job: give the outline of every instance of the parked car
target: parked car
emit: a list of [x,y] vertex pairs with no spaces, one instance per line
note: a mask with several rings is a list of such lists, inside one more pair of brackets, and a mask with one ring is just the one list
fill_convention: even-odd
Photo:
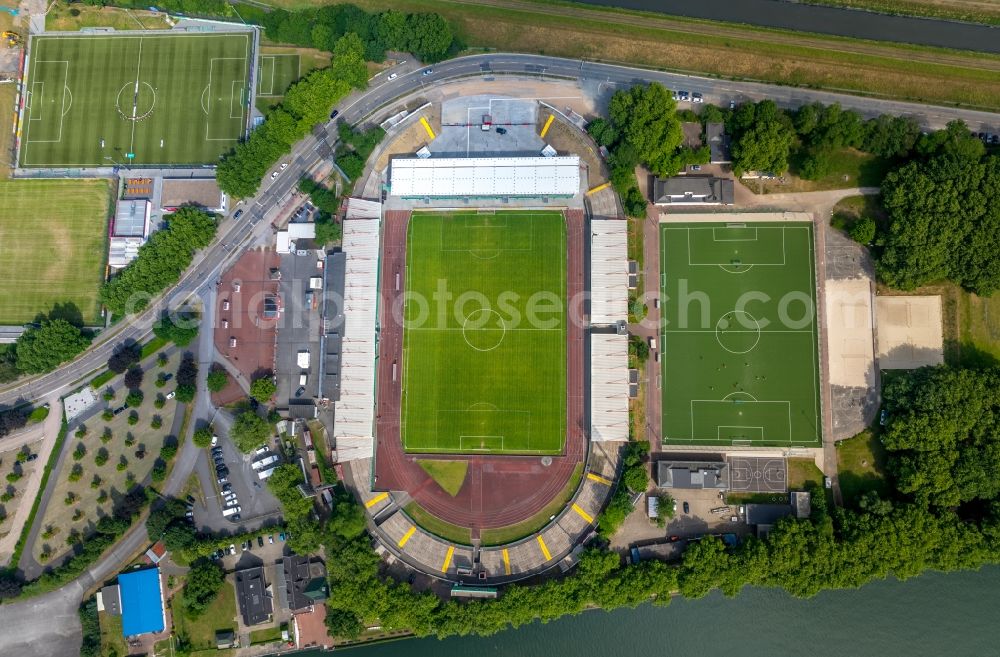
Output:
[[692,95],[692,102],[695,103],[703,103],[704,101],[703,95],[699,92],[694,92]]
[[832,480],[829,476],[824,478],[824,482],[825,488],[831,489],[832,487]]
[[287,162],[283,162],[280,166],[280,170],[283,171],[287,168],[289,164]]
[[387,78],[388,82],[389,81],[396,79],[398,76],[398,74],[396,73],[391,73]]
[[223,476],[221,475],[217,477],[217,483],[221,485],[221,484],[225,484],[229,481],[227,476]]
[[230,520],[233,522],[237,522],[241,519],[241,515],[238,513],[231,516]]
[[274,543],[274,535],[269,535],[268,540],[270,545]]
[[305,392],[305,388],[304,386],[300,386],[296,391],[294,396],[297,398],[301,397]]
[[887,423],[888,417],[888,413],[886,409],[882,409],[880,413],[879,424],[884,427]]
[[236,553],[236,549],[234,544],[230,544],[229,548],[228,549],[230,555],[232,555]]
[[695,164],[690,167],[692,171],[700,171],[701,169],[701,165],[697,164]]
[[274,171],[271,175],[271,179],[273,180],[277,178],[279,175],[279,171]]
[[265,445],[258,448],[253,452],[257,456],[261,455],[268,451],[269,447]]
[[232,491],[232,489],[231,485],[227,483],[223,485],[221,489],[223,493],[227,493]]
[[216,446],[217,448],[218,440],[218,436],[214,434],[211,440],[211,447],[215,448]]
[[176,391],[172,391],[166,395],[166,399],[169,400],[174,398],[176,394]]
[[689,504],[686,500],[684,503],[683,501],[683,513],[685,514],[689,514],[690,510]]
[[737,100],[730,100],[729,107],[730,110],[734,110],[735,109],[737,104],[736,101]]
[[26,458],[26,462],[30,462],[35,460],[39,457],[37,453],[31,453],[33,454],[29,454]]
[[280,532],[279,535],[279,540],[283,542],[284,541],[286,540],[286,536],[284,532]]
[[431,74],[433,71],[434,70],[430,68],[426,68],[422,73],[422,76],[426,76]]
[[235,220],[239,220],[242,216],[244,214],[244,210],[240,209],[238,209],[233,215],[233,219]]
[[507,134],[507,129],[506,129],[502,127],[496,127],[496,132],[501,135],[503,135]]
[[257,540],[258,544],[259,547],[263,547],[264,543],[264,540],[262,535],[260,535]]

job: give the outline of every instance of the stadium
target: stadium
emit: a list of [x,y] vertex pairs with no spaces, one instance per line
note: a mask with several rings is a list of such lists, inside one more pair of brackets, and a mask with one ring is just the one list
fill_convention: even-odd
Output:
[[[628,439],[627,336],[617,329],[627,320],[626,228],[597,160],[575,150],[582,131],[572,116],[532,100],[467,97],[447,101],[433,111],[398,118],[382,151],[373,155],[374,175],[359,196],[377,199],[380,187],[388,191],[382,203],[350,199],[344,224],[347,280],[341,362],[342,390],[334,412],[337,461],[349,462],[365,504],[386,547],[415,567],[446,579],[506,581],[525,577],[570,559],[574,547],[591,532],[616,475],[619,441]],[[349,311],[375,307],[367,319]],[[600,292],[586,304],[582,301],[587,290]],[[373,385],[347,386],[347,380],[368,381]]]

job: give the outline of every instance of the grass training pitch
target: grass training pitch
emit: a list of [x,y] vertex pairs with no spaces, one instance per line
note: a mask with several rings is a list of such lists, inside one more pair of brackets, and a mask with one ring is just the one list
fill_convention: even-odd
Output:
[[294,52],[285,54],[261,54],[258,58],[259,63],[258,74],[257,95],[265,97],[281,97],[294,82],[300,78],[300,56]]
[[100,309],[98,291],[103,281],[108,217],[113,194],[107,179],[85,180],[0,180],[0,198],[4,199],[4,209],[0,218],[0,324],[15,325],[34,320],[38,314],[48,314],[57,306],[70,312],[74,306],[87,324],[99,322]]
[[661,337],[663,441],[668,444],[818,446],[821,442],[813,226],[804,222],[762,223],[661,224],[661,291],[664,322]]
[[560,454],[566,432],[567,327],[566,298],[567,238],[565,220],[560,212],[415,213],[410,220],[407,242],[407,299],[404,314],[403,386],[401,431],[404,449],[411,452],[452,453]]
[[211,164],[236,144],[245,132],[250,102],[248,80],[253,46],[251,34],[152,34],[140,36],[66,36],[33,38],[25,86],[26,96],[21,132],[20,165],[27,167],[55,166],[64,167],[175,164]]

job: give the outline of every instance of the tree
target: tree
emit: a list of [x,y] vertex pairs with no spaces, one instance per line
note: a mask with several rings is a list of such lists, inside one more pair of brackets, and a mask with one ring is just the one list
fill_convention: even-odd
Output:
[[154,232],[140,249],[136,258],[102,287],[101,298],[105,305],[115,314],[122,315],[137,312],[145,308],[151,299],[167,287],[177,282],[181,274],[190,264],[196,251],[209,245],[215,236],[216,228],[215,217],[193,207],[184,207],[166,217],[167,228]]
[[119,347],[108,360],[108,369],[117,373],[123,373],[130,367],[138,363],[141,355],[141,348],[138,343],[133,342],[121,345]]
[[647,199],[643,195],[636,185],[631,185],[622,196],[622,204],[627,216],[641,218],[645,217],[648,205]]
[[637,85],[627,90],[619,90],[612,96],[609,107],[610,121],[619,134],[621,141],[634,149],[639,161],[645,164],[656,175],[670,175],[672,157],[682,140],[682,130],[674,112],[676,104],[669,91],[657,82],[646,85]]
[[448,52],[452,45],[454,40],[450,24],[438,14],[422,13],[407,15],[405,34],[407,38],[406,49],[422,61],[432,63],[442,60]]
[[125,401],[131,407],[136,407],[141,406],[144,398],[144,395],[142,391],[138,389],[134,389],[129,391]]
[[589,123],[586,129],[587,131],[599,146],[603,146],[608,147],[614,144],[618,138],[618,133],[610,121],[602,117],[599,117]]
[[187,347],[198,335],[198,317],[192,313],[179,313],[172,317],[165,313],[153,326],[154,334],[161,339],[170,341],[180,347]]
[[123,379],[125,387],[131,390],[140,388],[143,380],[144,373],[141,367],[135,366],[131,366],[125,373],[124,379]]
[[263,404],[269,404],[276,391],[276,385],[272,376],[265,376],[253,380],[250,386],[250,395],[259,402]]
[[193,563],[187,575],[181,599],[182,607],[187,617],[193,619],[198,618],[218,595],[224,581],[224,571],[209,559],[199,559]]
[[865,216],[859,219],[850,229],[850,237],[860,244],[866,245],[871,244],[874,240],[876,232],[876,222],[870,217]]
[[227,386],[230,378],[224,368],[220,367],[213,367],[207,375],[207,387],[212,392],[219,392]]
[[77,327],[62,319],[43,320],[37,328],[29,328],[16,340],[16,349],[17,367],[22,371],[33,374],[49,372],[62,363],[74,358],[89,345],[90,339],[84,336]]
[[996,190],[1000,188],[1000,158],[993,155],[984,159],[945,154],[935,156],[926,162],[914,161],[889,174],[882,185],[882,202],[889,216],[889,226],[881,241],[884,248],[877,262],[877,272],[886,284],[899,289],[910,290],[934,280],[949,279],[980,295],[988,295],[1000,287],[1000,205],[996,201]]
[[331,607],[327,607],[325,622],[331,636],[346,639],[355,639],[365,630],[365,626],[358,617],[352,612]]
[[196,393],[196,386],[189,384],[179,384],[175,389],[175,398],[180,403],[190,403],[194,401]]
[[630,467],[624,471],[622,478],[622,483],[634,492],[644,492],[648,489],[649,479],[647,468],[641,463]]
[[230,437],[241,452],[248,453],[264,444],[272,434],[271,427],[266,421],[251,410],[247,410],[237,415],[230,431]]
[[733,138],[732,151],[734,170],[737,174],[747,171],[759,171],[780,174],[788,170],[788,159],[792,142],[794,138],[794,128],[786,115],[770,99],[754,104],[749,102],[739,106],[730,119],[729,128]]
[[212,438],[214,434],[211,427],[201,427],[195,431],[192,438],[195,445],[200,448],[208,448],[211,444]]

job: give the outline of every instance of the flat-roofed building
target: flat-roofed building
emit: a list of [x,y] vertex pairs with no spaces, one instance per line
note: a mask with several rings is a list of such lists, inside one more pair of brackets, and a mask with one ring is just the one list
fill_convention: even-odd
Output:
[[703,176],[684,175],[664,179],[656,178],[653,187],[653,202],[658,205],[733,205],[735,191],[733,179]]
[[236,586],[236,596],[244,625],[250,626],[269,621],[273,610],[272,599],[264,578],[264,571],[262,567],[258,566],[235,572]]
[[160,204],[162,209],[170,211],[185,206],[196,206],[212,212],[226,212],[226,196],[222,192],[214,178],[164,178],[162,184],[161,200]]
[[729,474],[728,463],[721,461],[660,461],[657,465],[657,484],[659,488],[692,489],[708,489],[729,490]]
[[405,198],[462,198],[471,197],[488,198],[521,197],[541,198],[556,197],[572,197],[580,193],[580,156],[556,156],[552,157],[480,157],[458,158],[396,158],[392,160],[390,172],[390,194]]

